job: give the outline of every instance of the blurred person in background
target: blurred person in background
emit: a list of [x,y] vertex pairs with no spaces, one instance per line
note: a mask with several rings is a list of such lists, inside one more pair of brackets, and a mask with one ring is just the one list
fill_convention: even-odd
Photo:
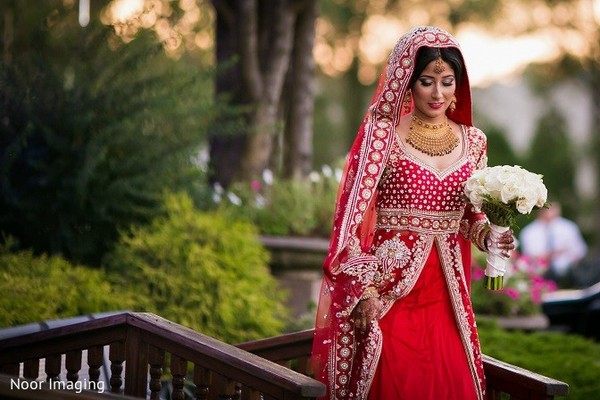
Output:
[[519,244],[521,253],[537,265],[547,269],[543,277],[555,281],[560,288],[573,287],[575,268],[586,255],[588,248],[576,223],[563,217],[561,213],[561,205],[557,202],[552,202],[550,206],[540,210],[535,220],[523,228],[519,236]]

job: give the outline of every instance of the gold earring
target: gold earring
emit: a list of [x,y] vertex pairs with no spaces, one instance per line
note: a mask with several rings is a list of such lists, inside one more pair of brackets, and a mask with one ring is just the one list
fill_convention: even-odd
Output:
[[411,99],[411,93],[410,88],[405,94],[403,101],[403,108],[406,113],[407,113],[410,111]]
[[453,113],[455,111],[457,102],[456,96],[453,96],[453,97],[449,106],[450,113]]

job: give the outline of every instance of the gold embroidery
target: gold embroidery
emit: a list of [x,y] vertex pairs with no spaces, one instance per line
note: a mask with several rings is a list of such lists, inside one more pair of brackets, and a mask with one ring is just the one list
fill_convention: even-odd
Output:
[[487,146],[487,139],[485,135],[482,131],[477,128],[473,127],[468,127],[467,132],[468,137],[469,149],[468,154],[469,160],[473,166],[474,170],[478,170],[483,168],[487,166],[487,154],[485,150]]
[[376,287],[382,287],[387,284],[393,282],[392,280],[397,269],[403,268],[408,264],[411,258],[411,252],[407,245],[403,241],[396,237],[392,238],[394,239],[384,241],[376,250],[375,255],[377,257],[380,268],[373,278],[373,282]]
[[348,275],[356,277],[358,282],[359,282],[365,286],[369,287],[378,273],[377,270],[377,264],[375,261],[369,262],[360,262],[361,260],[354,259],[352,265],[345,265],[343,268],[343,272]]
[[372,298],[376,298],[379,297],[379,294],[376,288],[374,287],[367,287],[363,292],[363,293],[360,298],[360,300],[364,300]]
[[[478,378],[476,363],[478,356],[479,345],[477,339],[473,343],[472,334],[476,327],[470,325],[468,309],[473,307],[468,296],[463,296],[462,293],[468,293],[466,279],[464,273],[460,250],[460,245],[456,242],[452,245],[448,242],[444,240],[437,240],[438,246],[440,251],[442,267],[447,285],[461,339],[473,379],[478,387],[478,395],[481,399],[482,388],[481,383]],[[452,258],[452,253],[458,256]],[[461,283],[463,287],[461,291]]]
[[397,208],[383,208],[378,210],[376,229],[385,229],[408,230],[425,234],[451,234],[460,232],[459,231],[463,210],[442,212],[413,210]]
[[425,263],[426,259],[432,248],[434,236],[428,235],[419,235],[410,252],[410,261],[401,271],[400,278],[391,290],[381,297],[384,301],[384,307],[382,313],[384,315],[396,299],[406,296],[416,283]]
[[357,386],[356,399],[367,399],[369,384],[372,380],[375,373],[381,352],[382,334],[378,324],[375,322],[369,331],[367,339],[365,341],[365,350],[366,357],[364,357],[360,371],[360,377]]

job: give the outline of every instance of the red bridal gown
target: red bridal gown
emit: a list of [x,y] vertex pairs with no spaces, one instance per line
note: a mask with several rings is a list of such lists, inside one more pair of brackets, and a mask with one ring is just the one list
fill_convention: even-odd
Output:
[[[474,170],[486,166],[486,138],[479,129],[462,125],[463,147],[460,157],[444,171],[438,171],[409,154],[397,138],[392,139],[383,174],[378,181],[371,209],[344,207],[352,214],[339,214],[341,223],[335,225],[333,237],[340,231],[351,232],[342,250],[329,252],[330,261],[326,266],[317,314],[313,352],[313,366],[316,376],[327,385],[326,400],[456,400],[485,399],[485,381],[482,358],[470,296],[471,245],[479,237],[486,224],[485,215],[466,203],[462,195],[464,183]],[[380,321],[373,322],[365,332],[355,328],[353,310],[366,288],[376,289],[383,304]],[[358,221],[356,232],[344,225],[343,221]],[[368,175],[363,181],[370,184]],[[364,218],[355,217],[360,213]]]
[[[377,217],[373,244],[371,250],[377,257],[382,267],[378,289],[384,298],[387,292],[395,292],[401,296],[389,302],[385,314],[378,323],[382,334],[382,346],[376,371],[369,390],[369,400],[436,400],[445,399],[464,400],[477,399],[476,376],[469,357],[473,343],[469,333],[462,335],[458,325],[466,322],[456,315],[464,312],[461,295],[469,276],[469,270],[455,271],[463,265],[455,262],[462,250],[457,238],[465,204],[462,198],[463,182],[472,174],[472,166],[468,161],[466,145],[460,158],[444,171],[438,171],[409,154],[398,139],[393,146],[384,179],[380,184],[376,205]],[[399,283],[402,289],[396,289]],[[466,312],[472,312],[468,306]]]

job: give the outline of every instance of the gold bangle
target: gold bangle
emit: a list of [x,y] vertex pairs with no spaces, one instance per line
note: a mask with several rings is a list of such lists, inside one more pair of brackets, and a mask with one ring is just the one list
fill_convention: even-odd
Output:
[[379,297],[379,294],[376,288],[374,287],[369,287],[364,290],[362,295],[360,298],[360,300],[364,300],[372,298],[376,298]]
[[480,251],[486,252],[488,251],[487,246],[485,242],[486,235],[489,230],[489,226],[485,221],[480,221],[472,228],[471,233],[471,239],[473,243],[477,246]]
[[477,241],[477,245],[481,250],[485,252],[489,251],[488,245],[486,240],[488,232],[489,232],[489,225],[486,224],[484,228],[480,233]]

